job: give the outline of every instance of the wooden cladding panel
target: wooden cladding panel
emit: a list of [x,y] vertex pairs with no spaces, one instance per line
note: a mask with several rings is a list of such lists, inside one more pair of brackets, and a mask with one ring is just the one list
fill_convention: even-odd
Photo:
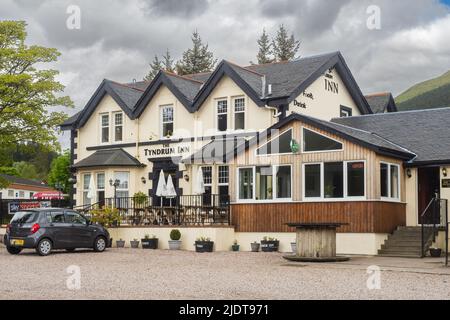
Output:
[[237,232],[294,232],[294,228],[289,228],[285,223],[294,222],[340,222],[349,224],[338,229],[338,232],[353,233],[391,233],[399,226],[404,226],[406,223],[406,204],[402,203],[375,201],[362,201],[358,202],[325,202],[303,203],[280,203],[248,204],[231,204],[232,223],[235,227]]

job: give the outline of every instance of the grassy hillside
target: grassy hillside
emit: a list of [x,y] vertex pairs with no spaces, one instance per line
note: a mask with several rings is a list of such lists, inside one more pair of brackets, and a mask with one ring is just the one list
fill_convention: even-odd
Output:
[[450,71],[439,77],[417,84],[407,90],[395,99],[399,110],[405,110],[424,109],[450,106]]

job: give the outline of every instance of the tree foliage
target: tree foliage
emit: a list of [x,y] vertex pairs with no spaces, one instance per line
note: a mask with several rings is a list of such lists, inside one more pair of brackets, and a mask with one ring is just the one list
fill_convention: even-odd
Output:
[[33,180],[38,179],[38,175],[36,167],[33,164],[23,161],[19,162],[15,162],[12,167],[17,171],[19,176],[26,179],[31,179]]
[[60,54],[56,49],[34,45],[30,46],[25,44],[26,36],[26,23],[22,21],[0,21],[0,145],[30,141],[37,142],[54,148],[58,144],[55,130],[68,116],[62,112],[50,111],[51,108],[61,106],[73,106],[72,102],[68,96],[60,96],[65,87],[55,79],[59,72],[55,70],[41,68],[47,63],[55,62]]
[[176,64],[176,68],[177,74],[181,75],[199,73],[212,71],[217,63],[217,59],[215,59],[213,53],[209,51],[208,44],[204,44],[198,32],[194,31],[191,38],[192,42],[192,47],[183,52],[182,57]]
[[54,159],[52,162],[50,171],[48,175],[48,184],[56,189],[60,189],[65,193],[69,193],[70,185],[69,180],[71,176],[70,167],[70,154],[68,150],[61,155]]
[[271,57],[272,49],[271,47],[272,45],[269,38],[268,34],[267,34],[265,29],[263,29],[263,33],[257,41],[259,49],[257,56],[257,60],[258,64],[264,64],[273,62],[273,57]]
[[272,51],[276,61],[289,61],[294,59],[300,47],[300,41],[296,40],[293,34],[289,35],[287,30],[282,23],[277,32],[276,37],[272,41]]
[[159,59],[157,55],[155,55],[154,58],[154,60],[149,64],[150,68],[150,70],[148,74],[144,77],[144,80],[148,81],[152,81],[157,74],[162,68],[163,64],[162,63]]
[[165,71],[173,73],[174,71],[174,61],[172,57],[171,56],[169,49],[166,49],[166,53],[163,56],[163,67]]

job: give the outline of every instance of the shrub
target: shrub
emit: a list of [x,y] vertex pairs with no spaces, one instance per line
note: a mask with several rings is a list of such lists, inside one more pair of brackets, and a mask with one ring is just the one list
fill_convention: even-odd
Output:
[[147,197],[145,193],[141,192],[138,192],[133,195],[134,201],[134,203],[137,205],[141,205],[146,203]]
[[176,241],[180,240],[181,236],[181,232],[177,229],[173,229],[172,231],[171,229],[170,235],[170,239],[174,241]]
[[114,225],[115,224],[117,224],[120,219],[120,214],[118,209],[110,207],[103,207],[105,208],[91,210],[91,214],[92,216],[91,220],[93,223],[97,223],[103,226],[104,227],[110,227]]

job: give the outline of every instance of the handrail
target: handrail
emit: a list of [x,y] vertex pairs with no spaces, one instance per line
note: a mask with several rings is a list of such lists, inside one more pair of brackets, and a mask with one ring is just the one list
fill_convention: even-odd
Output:
[[[448,236],[449,232],[448,213],[448,200],[439,198],[436,194],[436,196],[432,198],[420,216],[421,234],[421,258],[425,257],[426,253],[426,249],[425,247],[431,236],[434,240],[439,229],[443,227],[445,231],[445,265],[448,266]],[[431,229],[429,234],[425,235],[426,226]]]

